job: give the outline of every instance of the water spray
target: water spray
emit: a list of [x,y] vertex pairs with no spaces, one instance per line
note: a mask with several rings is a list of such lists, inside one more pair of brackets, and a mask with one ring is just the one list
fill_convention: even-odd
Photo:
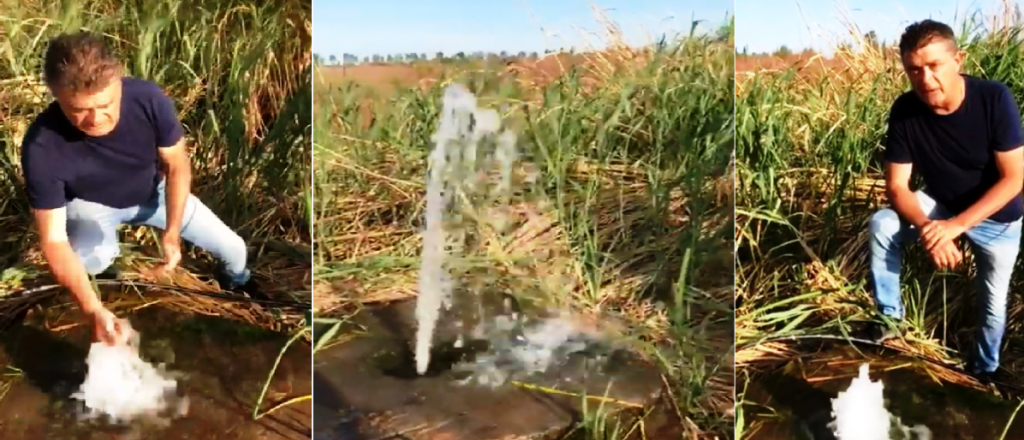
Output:
[[838,440],[931,440],[932,436],[930,430],[924,425],[909,427],[903,425],[899,418],[889,413],[885,407],[882,381],[871,381],[868,374],[869,367],[867,363],[860,365],[858,377],[854,378],[849,387],[832,400],[832,411],[833,421],[829,425]]
[[[465,244],[465,232],[461,228],[461,213],[466,195],[476,191],[481,177],[476,165],[480,161],[493,159],[489,155],[478,159],[478,149],[482,141],[498,133],[501,127],[501,118],[497,111],[489,109],[478,109],[476,97],[463,85],[451,84],[444,91],[439,128],[432,137],[434,147],[428,159],[425,224],[416,309],[417,324],[415,358],[419,375],[428,370],[433,335],[441,309],[450,309],[452,300],[453,281],[445,263],[449,253],[458,254]],[[511,177],[511,164],[515,157],[515,135],[506,131],[497,137],[497,151],[494,155],[501,166],[502,178],[497,190],[508,191]],[[447,222],[455,227],[445,228]]]
[[128,336],[127,341],[112,345],[101,342],[93,343],[87,357],[88,372],[80,390],[71,397],[83,401],[88,411],[84,414],[87,419],[104,416],[116,423],[123,423],[143,418],[153,421],[165,420],[169,411],[175,412],[174,416],[184,415],[187,411],[188,400],[177,396],[177,381],[173,374],[165,370],[163,365],[154,366],[139,357],[139,334],[131,328],[127,320],[123,320],[120,324]]

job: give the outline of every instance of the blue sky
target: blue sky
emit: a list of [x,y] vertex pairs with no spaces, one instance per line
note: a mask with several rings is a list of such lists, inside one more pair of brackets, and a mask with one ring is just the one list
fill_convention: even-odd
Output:
[[947,22],[958,32],[965,16],[980,9],[984,12],[996,11],[1000,4],[999,0],[932,0],[898,0],[894,2],[879,0],[849,0],[841,1],[827,0],[735,0],[736,16],[736,48],[741,51],[745,45],[749,52],[771,52],[783,45],[795,51],[808,47],[827,52],[832,45],[828,40],[846,39],[848,34],[842,20],[846,17],[857,26],[861,34],[874,30],[880,39],[890,42],[897,40],[905,27],[913,22],[927,18]]
[[717,29],[733,10],[733,0],[607,0],[596,2],[585,0],[373,0],[365,1],[343,0],[313,0],[313,51],[325,58],[334,53],[340,60],[342,53],[351,53],[361,57],[375,54],[426,53],[431,57],[440,50],[448,54],[479,51],[498,52],[538,51],[573,46],[584,48],[588,37],[593,46],[603,47],[602,29],[591,9],[591,4],[595,4],[620,26],[629,44],[645,44],[649,35],[688,33],[692,19],[706,20],[705,31]]

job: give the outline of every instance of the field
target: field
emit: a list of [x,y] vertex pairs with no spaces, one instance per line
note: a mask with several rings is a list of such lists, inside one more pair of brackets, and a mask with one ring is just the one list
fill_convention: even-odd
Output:
[[[127,279],[151,286],[134,288],[150,301],[172,303],[180,313],[223,317],[281,332],[303,331],[304,309],[311,301],[310,171],[311,67],[309,3],[303,6],[288,2],[265,6],[239,1],[132,2],[108,0],[60,2],[6,2],[0,26],[5,41],[0,69],[0,136],[3,158],[0,162],[0,227],[5,233],[0,245],[3,272],[0,295],[19,298],[0,302],[5,324],[33,306],[32,299],[16,295],[26,289],[54,284],[35,242],[20,170],[19,148],[29,122],[52,100],[41,81],[41,65],[47,40],[61,32],[85,28],[105,34],[123,59],[129,75],[156,81],[174,99],[191,147],[194,193],[247,241],[251,252],[250,267],[260,288],[283,307],[236,300],[201,278],[211,274],[212,261],[203,251],[183,246],[184,260],[172,279],[147,279],[141,270],[161,263],[157,231],[144,228],[125,228],[121,231],[122,257],[118,263]],[[127,314],[137,306],[115,302],[107,305],[117,314]]]
[[[650,438],[731,438],[732,434],[733,380],[732,353],[733,246],[732,197],[733,105],[733,43],[714,41],[707,37],[682,38],[659,50],[620,47],[601,52],[518,61],[503,66],[452,65],[324,67],[315,72],[314,113],[315,250],[316,314],[345,321],[369,306],[415,296],[418,273],[427,158],[439,113],[443,87],[452,81],[466,84],[486,107],[502,109],[503,117],[514,122],[524,158],[540,171],[536,194],[547,203],[517,197],[512,232],[517,248],[551,257],[515,264],[502,259],[505,245],[485,240],[478,255],[492,275],[515,287],[510,290],[533,302],[565,307],[596,319],[619,322],[640,349],[662,371],[666,397],[658,403],[661,431],[645,433]],[[617,431],[598,417],[587,417],[574,435],[587,439],[639,437],[639,416]],[[561,282],[544,284],[544,274],[559,273]]]
[[785,56],[787,57],[758,55],[754,56],[748,55],[737,55],[736,62],[736,69],[737,77],[745,77],[758,74],[765,71],[782,71],[793,69],[802,74],[820,75],[824,72],[831,72],[842,71],[844,59],[835,57],[829,58],[819,54],[809,52],[804,54]]
[[[867,220],[885,201],[880,158],[890,102],[908,88],[895,47],[870,47],[861,52],[841,51],[817,70],[779,69],[777,61],[763,70],[751,65],[737,75],[737,228],[736,319],[738,400],[744,401],[744,422],[736,427],[748,437],[785,409],[764,407],[754,385],[782,372],[800,378],[800,383],[845,388],[860,362],[871,360],[873,369],[908,369],[926,382],[965,388],[981,388],[978,383],[955,368],[972,342],[976,310],[971,263],[949,273],[937,272],[917,245],[904,253],[904,301],[911,330],[906,337],[877,352],[867,349],[858,355],[841,356],[823,347],[828,336],[842,339],[855,333],[863,321],[873,319],[873,301],[868,290]],[[1020,68],[1021,51],[1020,24],[1009,24],[986,33],[975,33],[966,39],[966,73],[999,80],[1009,84],[1019,103],[1024,96],[1024,72]],[[1016,376],[1024,369],[1020,337],[1024,316],[1019,294],[1011,294],[1006,343],[1001,364]],[[1010,292],[1020,292],[1023,280],[1018,268]],[[1001,417],[998,428],[1008,421]]]

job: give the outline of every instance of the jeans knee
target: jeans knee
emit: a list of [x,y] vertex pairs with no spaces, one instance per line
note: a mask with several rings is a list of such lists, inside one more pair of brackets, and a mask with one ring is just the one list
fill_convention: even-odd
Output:
[[69,244],[89,274],[94,275],[99,274],[109,267],[120,254],[120,250],[116,234],[116,229],[107,227],[96,221],[89,219],[78,219],[68,222],[68,232]]
[[896,235],[899,231],[901,227],[901,222],[897,213],[891,209],[887,208],[878,211],[872,216],[869,222],[869,231],[872,236],[877,237],[890,237]]
[[73,248],[87,272],[91,275],[96,275],[102,272],[112,265],[119,254],[118,246],[103,244],[101,245],[87,248],[83,247]]

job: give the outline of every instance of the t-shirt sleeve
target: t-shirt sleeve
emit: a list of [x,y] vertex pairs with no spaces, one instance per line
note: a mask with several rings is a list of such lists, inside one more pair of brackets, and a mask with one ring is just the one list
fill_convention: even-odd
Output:
[[887,129],[884,143],[885,149],[883,157],[886,162],[904,164],[912,162],[909,146],[904,123],[907,118],[906,111],[898,98],[891,107],[887,123]]
[[993,150],[1001,152],[1009,151],[1020,147],[1024,142],[1024,129],[1022,129],[1021,116],[1012,93],[1006,86],[1000,87],[1000,92],[995,102],[996,106],[993,113]]
[[162,148],[174,146],[184,135],[184,129],[178,117],[174,102],[159,87],[154,86],[154,95],[152,101],[154,115],[157,144],[158,147]]
[[30,208],[44,210],[61,208],[66,205],[65,188],[64,182],[56,175],[52,171],[51,165],[45,156],[40,138],[41,129],[34,124],[26,133],[22,146],[22,167],[26,185],[26,190]]

